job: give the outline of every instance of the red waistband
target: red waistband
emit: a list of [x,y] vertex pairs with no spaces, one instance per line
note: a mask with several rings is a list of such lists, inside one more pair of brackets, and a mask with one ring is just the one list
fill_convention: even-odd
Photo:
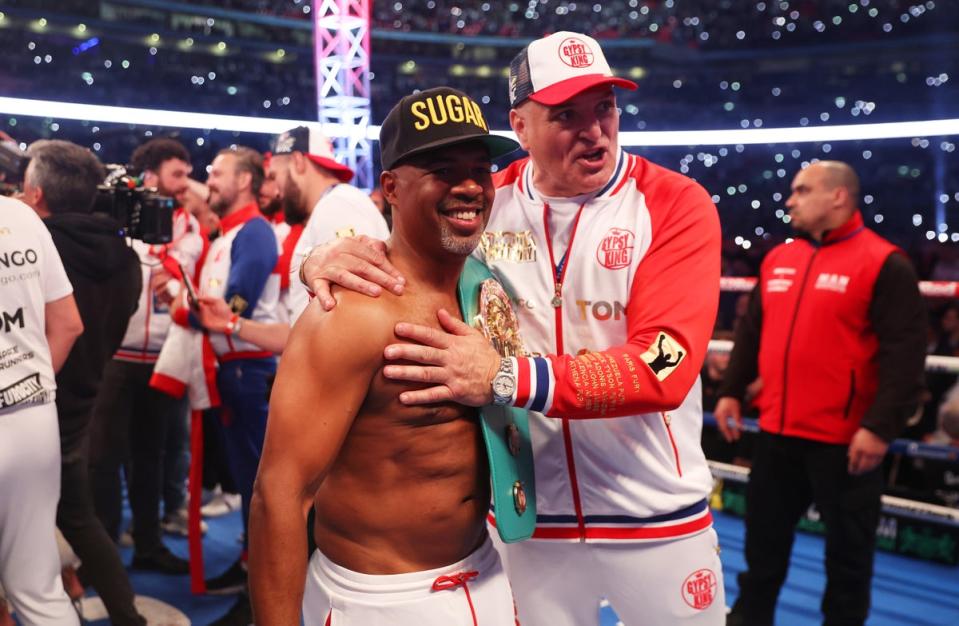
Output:
[[237,351],[235,352],[228,352],[217,356],[217,360],[220,362],[229,362],[238,360],[253,359],[261,359],[270,358],[275,355],[269,351]]
[[139,363],[155,363],[158,359],[159,355],[159,351],[144,351],[121,348],[114,353],[113,358],[117,360]]

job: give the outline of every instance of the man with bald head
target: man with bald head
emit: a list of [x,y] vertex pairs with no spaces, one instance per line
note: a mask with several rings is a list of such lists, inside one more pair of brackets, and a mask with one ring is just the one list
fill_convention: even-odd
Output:
[[715,415],[721,432],[729,442],[740,437],[741,402],[746,386],[758,377],[763,383],[756,401],[760,412],[760,429],[747,491],[745,555],[748,569],[739,575],[740,594],[726,624],[772,625],[777,597],[787,573],[796,524],[813,502],[826,526],[826,588],[821,606],[825,625],[864,624],[869,613],[872,567],[883,482],[879,467],[889,445],[919,406],[924,370],[926,318],[916,274],[902,251],[865,227],[858,205],[859,180],[846,163],[822,160],[796,174],[786,205],[798,238],[774,248],[764,259],[748,312],[737,329],[734,349],[720,389]]

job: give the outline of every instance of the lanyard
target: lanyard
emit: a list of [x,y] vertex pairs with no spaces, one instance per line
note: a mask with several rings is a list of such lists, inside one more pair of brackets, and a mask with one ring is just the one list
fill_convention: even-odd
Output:
[[584,202],[579,208],[576,214],[573,224],[568,246],[561,259],[558,265],[555,263],[552,242],[552,238],[549,226],[549,212],[550,208],[548,203],[544,203],[544,224],[546,236],[547,247],[551,265],[554,271],[554,294],[551,303],[554,308],[558,308],[562,306],[562,288],[565,276],[569,254],[572,249],[582,211],[586,203]]

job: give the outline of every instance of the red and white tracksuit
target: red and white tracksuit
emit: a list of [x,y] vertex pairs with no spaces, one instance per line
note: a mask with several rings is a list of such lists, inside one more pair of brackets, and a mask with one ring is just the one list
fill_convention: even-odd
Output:
[[722,623],[725,613],[722,577],[707,499],[713,481],[700,445],[702,414],[699,376],[718,307],[721,239],[717,212],[707,192],[693,180],[621,151],[613,177],[601,191],[579,199],[563,225],[551,213],[550,204],[533,187],[533,164],[524,158],[498,175],[496,197],[486,233],[476,252],[513,298],[522,337],[532,357],[515,359],[519,382],[513,404],[531,409],[530,426],[536,469],[537,525],[532,541],[505,546],[504,554],[523,624],[597,624],[597,601],[606,594],[625,623]]

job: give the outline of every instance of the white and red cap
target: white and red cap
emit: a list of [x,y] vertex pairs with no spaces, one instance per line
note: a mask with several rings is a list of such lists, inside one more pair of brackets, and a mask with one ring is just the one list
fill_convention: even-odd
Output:
[[510,104],[512,108],[528,99],[549,106],[561,104],[580,93],[595,86],[607,84],[634,90],[638,87],[633,81],[614,76],[597,41],[586,35],[565,30],[533,41],[528,45],[511,61],[509,78]]
[[328,170],[342,182],[347,183],[354,177],[354,172],[347,166],[336,162],[331,141],[323,134],[319,127],[313,126],[298,126],[277,136],[273,143],[272,155],[276,156],[296,152],[300,152],[307,156],[313,162]]

